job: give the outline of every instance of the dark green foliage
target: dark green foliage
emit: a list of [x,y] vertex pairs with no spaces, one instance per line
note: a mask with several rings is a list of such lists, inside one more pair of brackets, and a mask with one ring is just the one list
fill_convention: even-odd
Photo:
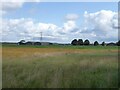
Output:
[[100,45],[99,44],[96,40],[94,43],[94,46]]
[[83,40],[81,39],[78,40],[78,45],[83,45]]
[[119,45],[120,47],[120,40],[116,43],[118,47]]
[[77,39],[75,39],[70,43],[73,45],[77,45]]
[[20,42],[25,43],[25,40],[21,40]]
[[84,45],[89,45],[90,43],[88,39],[87,38],[84,42]]
[[105,46],[105,42],[101,42],[103,43],[100,45]]
[[25,40],[20,40],[22,41],[18,42],[19,45],[25,45]]
[[117,44],[112,42],[110,43],[109,43],[105,46],[116,46]]

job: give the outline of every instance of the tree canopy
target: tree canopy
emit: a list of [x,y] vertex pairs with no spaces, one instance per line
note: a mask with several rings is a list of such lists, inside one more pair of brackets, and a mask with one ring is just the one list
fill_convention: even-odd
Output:
[[77,45],[77,39],[75,39],[70,43],[73,45]]
[[91,42],[87,39],[84,41],[84,45],[89,45],[90,43]]
[[98,41],[95,41],[94,43],[94,47],[95,46],[99,45]]
[[78,39],[78,45],[83,45],[83,40],[82,39]]

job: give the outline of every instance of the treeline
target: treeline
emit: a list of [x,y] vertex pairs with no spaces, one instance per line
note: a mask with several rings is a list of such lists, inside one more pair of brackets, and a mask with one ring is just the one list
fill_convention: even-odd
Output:
[[99,46],[97,45],[108,46],[120,46],[120,39],[118,42],[112,43],[114,42],[108,43],[102,42],[101,44],[97,41],[95,41],[92,45],[89,40],[87,38],[84,42],[82,39],[77,39],[79,40],[75,39],[73,40],[72,40],[71,44],[74,45],[82,45],[80,46],[85,45],[90,45]]

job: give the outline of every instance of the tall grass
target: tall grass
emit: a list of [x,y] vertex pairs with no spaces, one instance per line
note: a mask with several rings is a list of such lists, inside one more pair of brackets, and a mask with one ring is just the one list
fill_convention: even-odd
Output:
[[[4,49],[3,47],[3,88],[110,88],[117,87],[118,83],[118,64],[117,51],[115,52],[111,51],[113,50],[109,48],[105,53],[103,53],[104,51],[100,53],[99,51],[90,53],[68,53],[70,52],[64,53],[63,52],[68,51],[65,49],[64,48],[62,53],[63,54],[56,54],[51,56],[42,57],[37,54],[39,56],[32,56],[35,52],[31,52],[31,56],[30,57],[28,53],[30,52],[27,52],[23,53],[26,54],[26,57],[20,56],[19,58],[10,56],[11,53],[11,55],[13,54],[18,55],[14,53],[12,53],[11,48],[7,49]],[[25,51],[21,49],[21,53]],[[79,52],[82,52],[82,50],[79,50]],[[16,48],[16,53],[18,53],[17,50]],[[52,50],[51,55],[53,51]],[[8,56],[8,57],[6,56],[7,54]],[[6,51],[9,50],[11,51]]]

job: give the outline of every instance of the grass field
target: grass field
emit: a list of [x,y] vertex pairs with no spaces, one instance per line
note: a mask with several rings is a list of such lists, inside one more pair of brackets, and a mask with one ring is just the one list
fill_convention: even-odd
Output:
[[27,46],[7,45],[3,45],[2,50],[2,68],[3,78],[2,76],[3,82],[3,88],[109,88],[118,87],[118,47],[114,46],[109,47],[111,46],[104,47],[100,46],[52,46]]

